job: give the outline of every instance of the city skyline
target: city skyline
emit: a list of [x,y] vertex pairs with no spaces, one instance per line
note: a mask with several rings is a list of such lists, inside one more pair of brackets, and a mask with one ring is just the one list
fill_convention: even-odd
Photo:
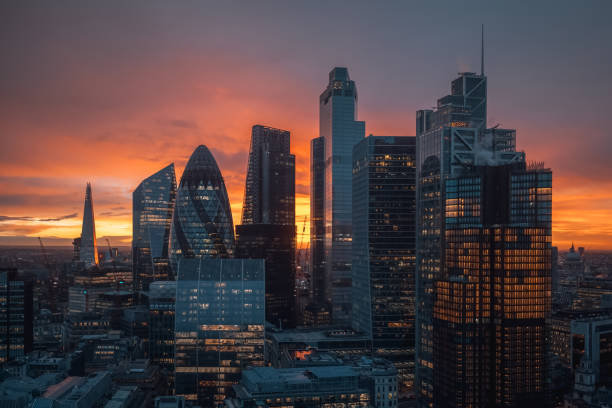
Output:
[[[192,150],[205,143],[217,159],[227,185],[234,221],[241,213],[251,125],[258,123],[291,131],[296,162],[296,219],[308,214],[309,141],[318,136],[317,97],[326,75],[334,66],[347,66],[360,91],[359,120],[366,121],[366,134],[415,134],[413,112],[418,108],[433,105],[448,79],[460,71],[479,71],[480,22],[485,22],[486,71],[489,79],[489,127],[498,123],[517,129],[517,150],[524,150],[556,171],[553,201],[553,245],[568,249],[572,241],[591,249],[610,249],[607,240],[611,233],[612,183],[608,180],[610,143],[606,138],[605,108],[610,86],[604,75],[611,60],[604,41],[611,27],[605,25],[604,12],[575,8],[561,1],[550,15],[542,4],[531,7],[528,15],[517,6],[473,9],[467,24],[459,28],[449,23],[454,6],[436,23],[416,21],[428,8],[411,10],[413,27],[405,28],[390,11],[365,11],[363,3],[348,11],[360,23],[389,21],[390,30],[383,27],[369,40],[356,28],[338,37],[338,46],[324,48],[324,38],[307,25],[322,16],[304,5],[304,20],[297,27],[311,35],[310,42],[300,41],[294,32],[287,33],[296,50],[289,49],[274,38],[278,28],[258,31],[250,51],[239,43],[254,26],[248,21],[254,10],[202,10],[185,6],[170,14],[161,4],[159,9],[140,15],[127,5],[121,8],[125,18],[113,23],[117,33],[107,37],[97,16],[78,7],[34,10],[10,9],[4,14],[14,17],[4,30],[16,43],[3,43],[11,61],[2,69],[4,94],[0,119],[3,134],[0,172],[0,244],[21,243],[16,237],[29,236],[33,245],[39,235],[51,246],[55,241],[67,245],[80,234],[84,181],[92,181],[96,194],[96,227],[99,237],[109,236],[114,245],[130,245],[131,193],[144,178],[174,161],[180,175]],[[233,12],[246,29],[230,31],[225,38],[217,25],[198,37],[196,21]],[[295,13],[279,6],[271,15],[287,17],[281,27],[297,23]],[[181,29],[160,36],[159,27],[179,21],[179,17],[188,19]],[[451,28],[467,39],[458,45],[442,44]],[[417,36],[425,22],[442,31],[437,36]],[[20,37],[14,33],[25,25],[37,23],[37,30]],[[506,14],[512,23],[488,24],[492,16]],[[24,53],[39,41],[51,50]],[[136,35],[128,30],[131,23],[140,23],[144,34]],[[271,63],[255,58],[258,52],[276,56]],[[83,37],[75,35],[86,23],[93,29]],[[114,48],[119,34],[127,37],[123,47]],[[567,54],[581,60],[582,64],[567,64]],[[372,47],[383,40],[390,42],[379,50]],[[49,68],[38,68],[37,54]],[[430,47],[442,47],[447,52],[433,53]],[[45,11],[57,19],[43,17]],[[285,100],[289,88],[292,101]],[[563,29],[571,21],[572,30]]]

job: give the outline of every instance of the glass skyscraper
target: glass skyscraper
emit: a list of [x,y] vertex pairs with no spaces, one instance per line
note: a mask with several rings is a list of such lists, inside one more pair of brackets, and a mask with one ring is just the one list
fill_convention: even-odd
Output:
[[290,132],[260,125],[253,125],[247,172],[242,220],[242,224],[236,227],[236,256],[240,258],[252,258],[265,259],[266,277],[266,318],[268,322],[284,327],[295,327],[295,306],[296,302],[295,289],[295,261],[296,239],[295,214],[295,156],[290,153]]
[[85,267],[98,266],[98,255],[96,238],[94,212],[93,211],[93,199],[92,195],[91,184],[87,183],[85,196],[82,229],[80,245],[80,261],[84,262]]
[[319,113],[320,128],[319,135],[325,142],[325,175],[324,222],[325,234],[324,239],[326,279],[328,290],[328,297],[332,304],[332,318],[335,323],[351,325],[351,282],[352,202],[352,147],[365,136],[365,121],[356,121],[357,113],[357,89],[354,81],[350,79],[347,68],[337,67],[330,72],[328,85],[320,96]]
[[203,407],[222,407],[225,399],[232,396],[232,386],[239,382],[242,370],[249,366],[264,366],[265,282],[264,259],[202,259],[181,259],[176,267],[178,271],[175,324],[176,347],[175,352],[175,394],[197,403]]
[[374,355],[392,361],[398,370],[400,383],[406,387],[412,387],[414,379],[415,264],[416,190],[416,137],[367,136],[353,148],[353,218],[352,267],[353,299],[352,317],[354,329],[366,333],[370,338]]
[[156,173],[141,182],[139,186],[133,191],[133,235],[132,246],[134,285],[135,291],[147,291],[151,282],[158,280],[168,280],[173,278],[169,264],[169,248],[170,232],[176,196],[176,181],[174,164],[170,164]]
[[487,77],[483,74],[461,73],[451,84],[451,94],[439,99],[436,110],[422,110],[417,112],[417,254],[416,287],[416,335],[415,346],[416,356],[415,389],[420,407],[434,407],[434,396],[437,391],[434,387],[434,329],[433,320],[435,293],[435,281],[441,277],[445,267],[444,259],[445,231],[444,215],[446,195],[444,182],[447,178],[461,174],[475,164],[480,165],[521,162],[525,160],[524,153],[516,151],[516,133],[513,129],[486,128]]
[[549,361],[546,329],[551,307],[551,197],[552,175],[550,170],[535,166],[527,169],[524,162],[479,166],[444,180],[445,206],[443,210],[444,234],[444,267],[434,283],[433,349],[434,407],[543,407],[549,405],[547,391]]
[[174,339],[175,317],[176,289],[176,281],[164,281],[158,280],[150,284],[148,292],[149,324],[149,357],[152,363],[170,371],[174,371]]
[[33,330],[34,312],[33,281],[27,281],[19,276],[17,269],[3,268],[0,272],[0,369],[8,362],[21,359],[33,350]]
[[185,168],[178,188],[171,233],[170,255],[173,270],[181,258],[220,257],[224,258],[231,257],[234,251],[234,235],[232,215],[229,201],[223,178],[215,160],[208,148],[201,144],[192,154]]

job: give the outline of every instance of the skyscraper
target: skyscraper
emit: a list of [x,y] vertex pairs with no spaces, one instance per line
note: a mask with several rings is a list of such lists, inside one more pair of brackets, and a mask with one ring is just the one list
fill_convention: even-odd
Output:
[[310,231],[311,285],[312,299],[315,304],[323,305],[327,303],[326,285],[324,256],[325,256],[324,240],[325,234],[324,216],[325,182],[325,140],[322,136],[311,140],[310,187]]
[[295,225],[295,156],[290,153],[290,132],[265,126],[253,125],[247,172],[242,217],[242,224],[262,224]]
[[17,269],[6,269],[0,269],[0,367],[12,360],[23,358],[25,355],[33,350],[33,319],[34,321],[33,285],[32,281],[28,281],[18,276]]
[[185,168],[178,188],[171,233],[170,255],[173,271],[181,258],[200,258],[204,257],[213,258],[219,257],[223,258],[232,257],[234,250],[234,236],[232,214],[226,188],[221,173],[213,156],[206,146],[200,145],[192,154]]
[[417,112],[417,254],[416,287],[416,360],[415,383],[419,406],[430,407],[434,405],[434,395],[438,392],[434,388],[434,353],[433,319],[435,292],[435,281],[441,277],[444,269],[444,241],[445,233],[444,212],[446,203],[444,179],[458,175],[475,164],[524,162],[524,153],[515,151],[516,131],[511,129],[486,128],[487,79],[483,72],[479,74],[464,72],[451,82],[451,94],[438,99],[437,110],[422,110]]
[[175,346],[174,341],[175,319],[176,289],[176,281],[162,281],[158,280],[151,283],[148,290],[149,326],[149,358],[153,363],[167,370],[174,371],[174,350]]
[[91,185],[88,181],[86,188],[86,194],[85,198],[82,228],[80,250],[80,261],[84,262],[86,267],[97,266],[98,264],[98,255],[96,238],[94,214],[93,209],[93,201],[91,187]]
[[357,91],[355,82],[350,79],[347,68],[337,67],[330,72],[328,85],[320,96],[319,114],[320,126],[319,136],[325,139],[325,188],[324,211],[325,233],[324,241],[326,277],[328,292],[332,305],[332,317],[335,323],[351,325],[351,288],[352,194],[352,147],[365,136],[365,121],[356,121],[357,111]]
[[242,215],[242,225],[236,226],[236,257],[243,258],[265,259],[266,279],[266,320],[276,325],[287,327],[295,326],[295,307],[296,303],[295,288],[295,261],[296,239],[295,214],[295,156],[290,153],[290,132],[260,125],[253,126],[246,181],[244,203]]
[[443,210],[444,234],[444,263],[440,276],[434,283],[433,353],[434,407],[503,407],[510,406],[539,407],[549,405],[547,391],[548,356],[546,321],[550,317],[551,299],[551,172],[542,166],[529,168],[522,161],[508,164],[501,162],[476,167],[444,180],[445,206]]
[[148,290],[150,283],[157,280],[168,280],[173,278],[169,264],[169,248],[170,232],[176,196],[176,181],[174,164],[170,164],[156,173],[141,182],[139,186],[133,191],[133,237],[132,246],[134,285],[135,291],[144,291]]
[[353,303],[352,314],[353,328],[367,334],[371,341],[374,355],[392,361],[398,370],[399,379],[402,385],[411,387],[414,380],[415,262],[416,192],[416,137],[400,137],[368,136],[353,148],[353,224],[352,263]]
[[181,259],[177,265],[178,272],[175,323],[176,348],[175,353],[175,394],[196,402],[203,407],[223,407],[224,400],[232,395],[232,386],[240,380],[242,370],[249,366],[264,366],[265,282],[264,261],[259,259],[202,259]]

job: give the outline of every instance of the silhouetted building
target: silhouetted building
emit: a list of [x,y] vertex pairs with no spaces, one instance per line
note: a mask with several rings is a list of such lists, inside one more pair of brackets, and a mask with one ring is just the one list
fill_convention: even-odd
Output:
[[94,266],[98,266],[98,254],[96,238],[95,223],[93,208],[93,201],[91,188],[91,184],[87,183],[83,217],[82,228],[79,253],[80,261],[84,262],[86,267]]
[[174,269],[181,258],[200,258],[205,257],[212,258],[219,257],[223,258],[232,257],[234,250],[234,230],[231,209],[225,185],[221,173],[213,156],[206,146],[201,145],[192,154],[185,168],[178,188],[171,233],[171,242],[170,253],[172,265]]
[[433,356],[434,407],[548,406],[549,402],[547,391],[549,363],[547,341],[547,320],[550,316],[551,298],[551,196],[552,176],[550,171],[542,168],[526,169],[524,161],[508,164],[476,166],[460,175],[448,177],[445,181],[443,268],[434,282]]
[[353,148],[353,223],[352,262],[353,304],[352,312],[354,329],[365,333],[371,338],[374,355],[390,360],[395,364],[402,384],[411,388],[414,378],[415,263],[416,189],[416,141],[414,137],[368,136]]
[[354,81],[350,79],[347,68],[337,67],[330,72],[328,85],[320,96],[319,115],[319,136],[325,140],[325,183],[324,214],[325,235],[324,239],[326,279],[328,290],[328,299],[332,304],[332,318],[335,323],[347,325],[351,324],[351,288],[352,194],[352,147],[365,136],[365,121],[356,121],[357,113],[357,89]]
[[236,258],[242,258],[265,259],[266,289],[266,303],[265,311],[267,321],[281,327],[294,327],[296,323],[295,296],[295,225],[258,224],[249,224],[236,226]]
[[295,156],[290,153],[290,132],[255,124],[253,127],[247,172],[242,220],[242,225],[236,226],[236,257],[241,258],[265,259],[266,276],[266,320],[276,325],[287,327],[295,327],[295,318],[296,295],[295,282],[296,262],[295,258],[296,244],[295,213]]
[[290,153],[290,131],[258,125],[252,127],[252,133],[247,172],[244,201],[242,215],[242,224],[262,224],[295,225],[295,156]]
[[233,394],[231,387],[239,381],[242,370],[249,366],[264,365],[265,283],[264,261],[257,259],[202,259],[181,259],[178,265],[178,272],[175,323],[175,394],[207,407],[222,406],[225,399]]
[[21,358],[33,350],[33,292],[32,283],[24,280],[18,276],[16,269],[0,269],[0,367],[13,360]]
[[136,292],[147,291],[151,282],[159,280],[163,281],[174,279],[169,264],[169,245],[171,225],[176,197],[176,181],[174,164],[170,164],[164,168],[141,182],[139,186],[133,191],[133,232],[132,239],[133,277],[134,287]]
[[581,362],[585,360],[590,361],[594,373],[595,385],[610,387],[612,384],[612,315],[607,316],[589,317],[576,319],[571,322],[571,342],[570,346],[571,360],[571,367],[574,372],[579,369]]
[[155,281],[149,287],[148,295],[149,315],[149,357],[154,364],[171,371],[174,371],[174,340],[175,318],[176,288],[176,281]]

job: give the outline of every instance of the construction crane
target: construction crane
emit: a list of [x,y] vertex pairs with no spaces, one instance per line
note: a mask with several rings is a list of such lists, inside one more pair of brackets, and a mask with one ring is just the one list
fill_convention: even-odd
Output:
[[117,276],[117,270],[115,260],[112,253],[112,249],[109,238],[105,238],[108,248],[109,254],[111,261],[113,269],[113,275],[116,287],[116,290],[119,290],[119,287],[120,281]]

